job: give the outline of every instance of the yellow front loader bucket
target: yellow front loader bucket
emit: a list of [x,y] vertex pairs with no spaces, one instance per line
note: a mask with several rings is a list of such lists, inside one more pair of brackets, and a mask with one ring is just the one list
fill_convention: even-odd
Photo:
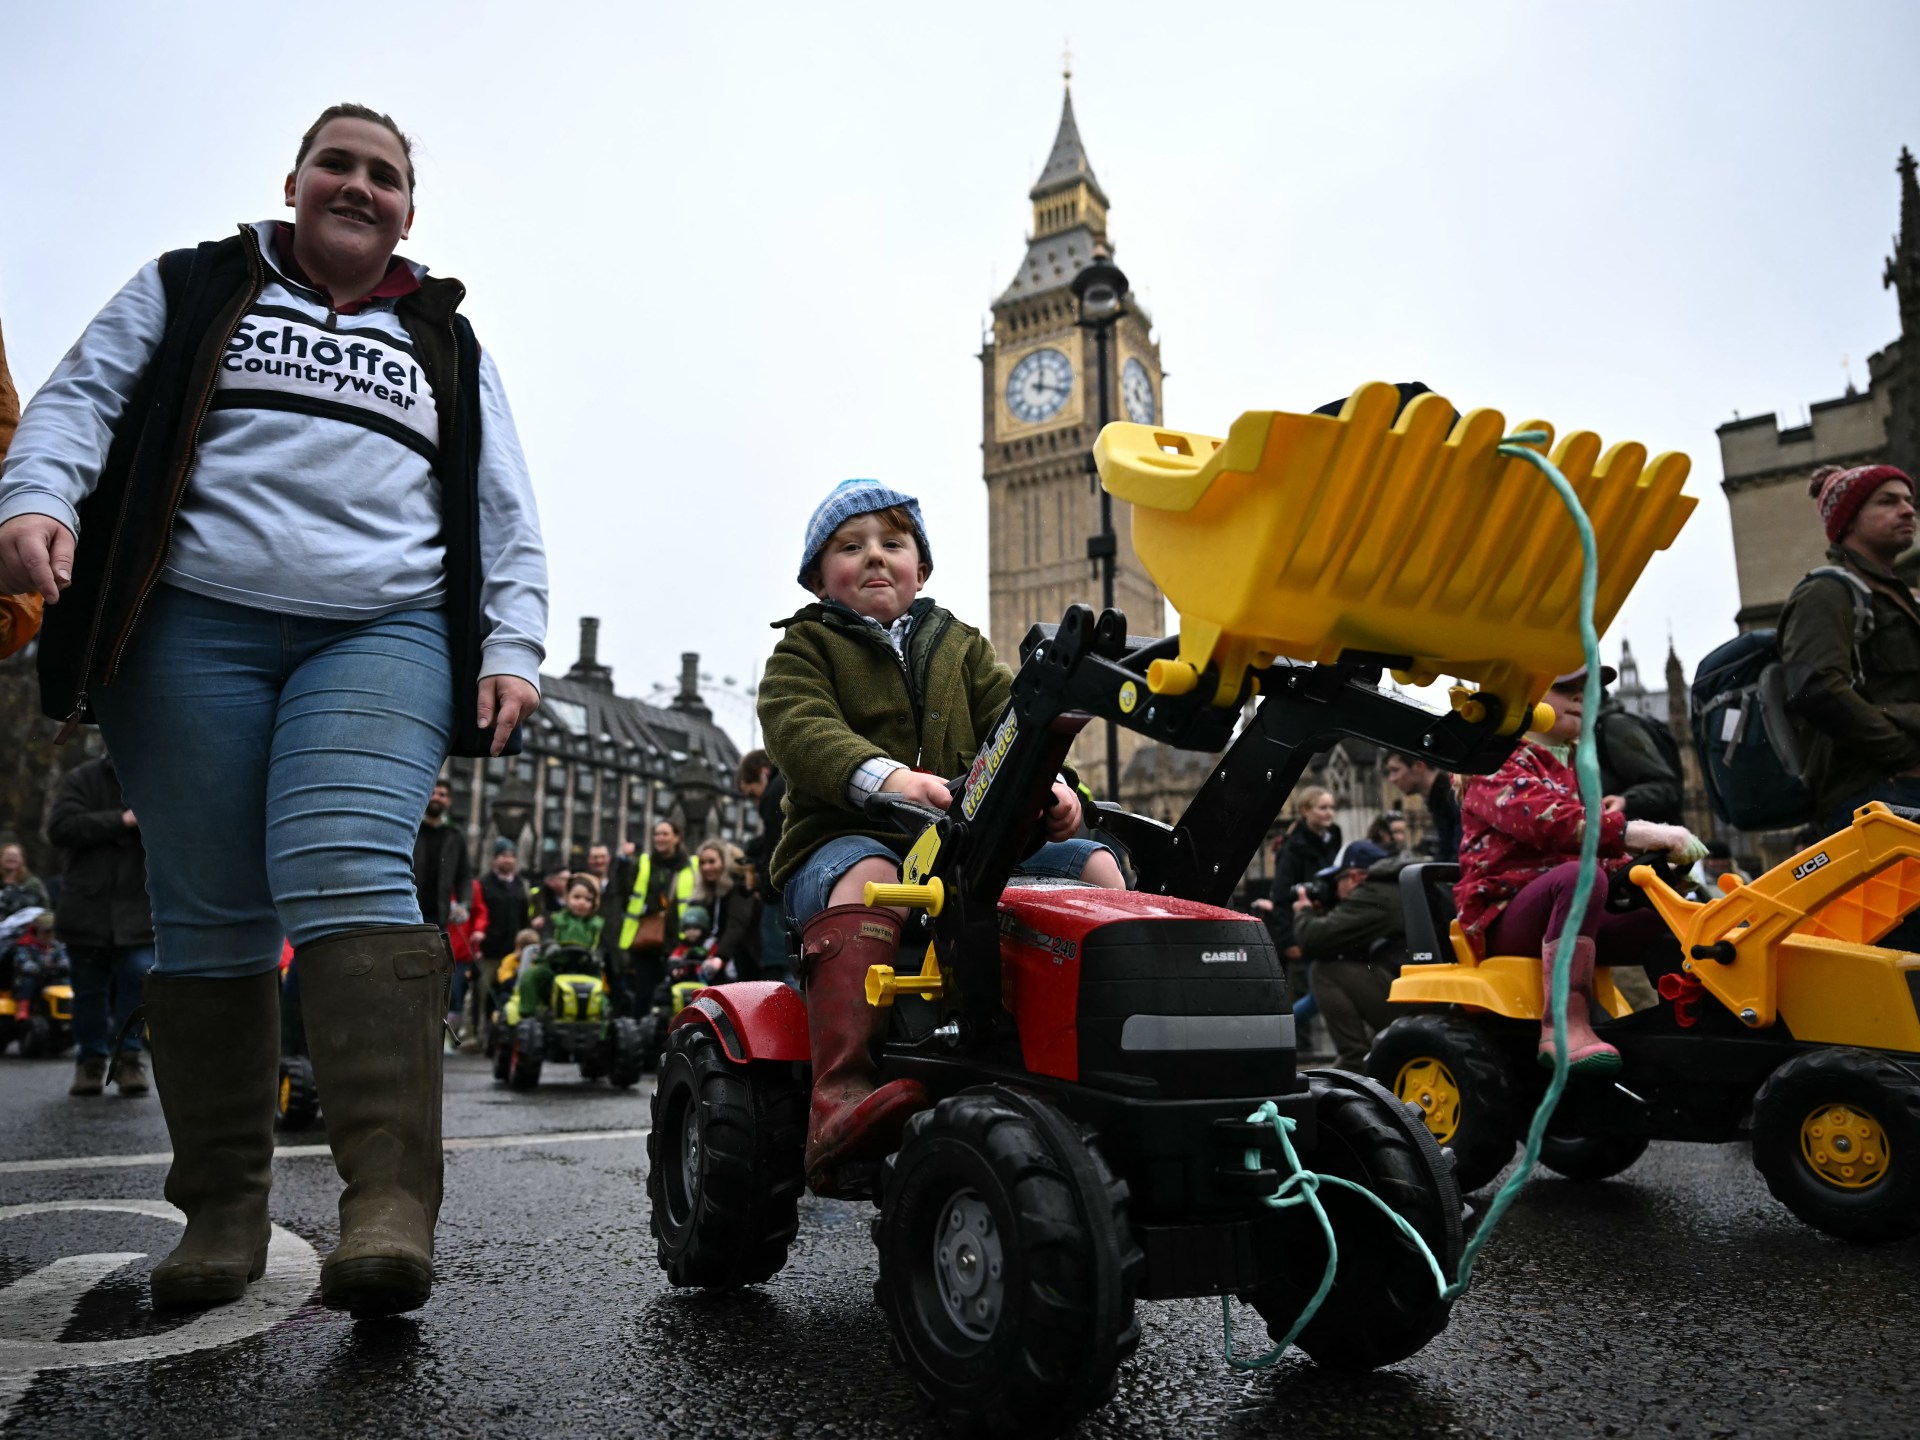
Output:
[[[1404,658],[1394,675],[1404,683],[1427,684],[1443,674],[1474,682],[1502,702],[1502,734],[1522,730],[1554,677],[1582,664],[1578,611],[1581,552],[1574,524],[1553,488],[1531,464],[1496,453],[1510,426],[1494,409],[1474,410],[1453,424],[1449,402],[1423,393],[1394,421],[1400,398],[1395,386],[1372,381],[1353,392],[1338,417],[1270,411],[1243,413],[1224,440],[1131,423],[1108,424],[1095,442],[1096,463],[1107,491],[1133,505],[1134,550],[1180,615],[1180,659],[1156,663],[1148,685],[1161,693],[1186,693],[1210,663],[1219,666],[1215,703],[1232,704],[1247,668],[1267,666],[1276,656],[1330,663],[1349,650]],[[1578,430],[1550,450],[1593,521],[1601,566],[1594,625],[1603,632],[1652,555],[1671,543],[1697,501],[1680,493],[1691,462],[1673,451],[1648,462],[1644,445],[1622,441],[1603,453],[1597,435]],[[1521,430],[1552,430],[1531,420]]]

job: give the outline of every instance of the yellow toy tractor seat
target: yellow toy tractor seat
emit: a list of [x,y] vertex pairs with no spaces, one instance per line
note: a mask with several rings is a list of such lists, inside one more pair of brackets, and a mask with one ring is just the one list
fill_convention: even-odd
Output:
[[[1450,863],[1426,863],[1405,867],[1399,877],[1411,961],[1390,988],[1394,1002],[1456,1004],[1469,1009],[1492,1010],[1509,1017],[1539,1020],[1545,1012],[1540,956],[1477,955],[1458,924],[1452,891],[1461,867]],[[1595,996],[1612,1016],[1626,1015],[1631,1009],[1613,983],[1610,968],[1603,963],[1595,971]],[[1603,898],[1597,890],[1593,903],[1599,905]]]

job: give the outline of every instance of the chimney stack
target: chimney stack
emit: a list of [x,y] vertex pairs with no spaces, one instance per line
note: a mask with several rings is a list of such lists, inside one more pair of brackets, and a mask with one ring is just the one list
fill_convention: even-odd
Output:
[[702,699],[699,692],[699,652],[683,652],[679,691],[671,703],[671,709],[693,714],[703,719],[711,719],[711,712]]
[[600,623],[598,617],[580,617],[579,658],[567,673],[567,677],[610,693],[613,691],[612,673],[610,668],[599,663],[597,657],[597,643]]

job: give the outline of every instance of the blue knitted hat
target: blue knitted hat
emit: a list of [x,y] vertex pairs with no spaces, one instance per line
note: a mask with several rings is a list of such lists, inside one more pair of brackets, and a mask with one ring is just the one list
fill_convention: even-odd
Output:
[[894,507],[903,507],[909,515],[922,562],[930,573],[933,562],[923,516],[917,499],[889,488],[874,479],[855,478],[842,481],[816,508],[808,524],[804,551],[797,579],[806,588],[805,575],[837,528],[848,520],[858,516]]

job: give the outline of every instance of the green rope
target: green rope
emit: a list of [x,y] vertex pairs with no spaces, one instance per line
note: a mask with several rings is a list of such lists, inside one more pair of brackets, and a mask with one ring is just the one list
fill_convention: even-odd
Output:
[[[1331,1291],[1339,1259],[1334,1229],[1317,1195],[1321,1184],[1333,1184],[1363,1196],[1390,1219],[1427,1261],[1441,1299],[1452,1301],[1467,1290],[1475,1261],[1537,1164],[1546,1129],[1566,1087],[1569,1073],[1566,1020],[1570,965],[1555,966],[1548,998],[1556,1046],[1551,1080],[1530,1124],[1520,1164],[1502,1185],[1462,1256],[1458,1277],[1449,1284],[1432,1250],[1413,1227],[1374,1193],[1353,1182],[1304,1170],[1289,1138],[1296,1123],[1269,1101],[1247,1117],[1249,1123],[1272,1122],[1290,1172],[1265,1204],[1276,1209],[1307,1205],[1320,1225],[1328,1250],[1319,1285],[1284,1337],[1262,1356],[1243,1360],[1233,1354],[1231,1296],[1222,1296],[1226,1360],[1235,1369],[1248,1370],[1270,1367],[1309,1324]],[[1590,738],[1601,701],[1599,641],[1594,622],[1598,576],[1597,544],[1592,525],[1570,483],[1551,461],[1527,445],[1548,440],[1545,431],[1525,431],[1506,437],[1497,453],[1532,463],[1555,489],[1575,524],[1583,551],[1578,622],[1586,670],[1580,740],[1576,748],[1575,769],[1584,811],[1588,817],[1600,816],[1602,797],[1596,749]],[[1581,869],[1562,935],[1579,933],[1596,879],[1601,824],[1584,824],[1580,855]],[[1258,1148],[1247,1149],[1244,1162],[1249,1170],[1261,1169]]]

